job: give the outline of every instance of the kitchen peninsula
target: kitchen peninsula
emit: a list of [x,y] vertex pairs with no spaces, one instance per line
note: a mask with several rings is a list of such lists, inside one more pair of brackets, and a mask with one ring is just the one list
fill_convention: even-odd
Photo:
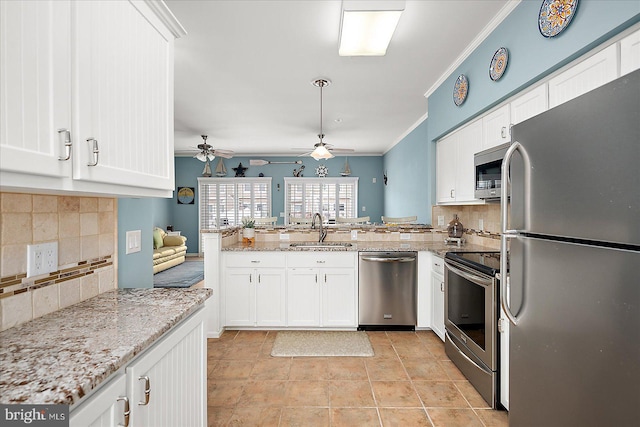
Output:
[[[499,246],[497,235],[468,230],[465,236],[467,243],[460,247],[445,244],[446,230],[434,229],[429,225],[408,224],[396,225],[328,225],[326,237],[319,246],[319,230],[304,226],[269,226],[256,228],[255,244],[242,243],[242,229],[235,227],[203,232],[205,264],[205,286],[213,291],[211,303],[207,306],[209,322],[208,337],[217,338],[226,329],[334,329],[355,330],[358,326],[358,252],[416,252],[418,259],[418,315],[417,328],[432,329],[433,301],[445,302],[440,296],[440,283],[434,284],[432,278],[432,264],[449,251],[471,251],[496,250]],[[434,289],[439,292],[433,298]]]

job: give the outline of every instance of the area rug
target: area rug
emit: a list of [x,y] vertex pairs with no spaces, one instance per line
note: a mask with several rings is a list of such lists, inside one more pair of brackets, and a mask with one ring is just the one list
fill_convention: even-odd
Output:
[[178,265],[158,273],[154,275],[154,288],[187,288],[203,280],[204,278],[204,262],[200,260],[196,261],[186,261]]
[[372,357],[374,353],[367,334],[363,331],[278,331],[270,356],[281,357],[318,356],[322,357],[333,356]]

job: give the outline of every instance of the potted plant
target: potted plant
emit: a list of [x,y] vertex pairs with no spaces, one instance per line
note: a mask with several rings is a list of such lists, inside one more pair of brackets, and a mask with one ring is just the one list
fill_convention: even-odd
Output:
[[255,235],[255,221],[253,218],[245,217],[242,220],[243,233],[243,237],[249,239],[253,239]]

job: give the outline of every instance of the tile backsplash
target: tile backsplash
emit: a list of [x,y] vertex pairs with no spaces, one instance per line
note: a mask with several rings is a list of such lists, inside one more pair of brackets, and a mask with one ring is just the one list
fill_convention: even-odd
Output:
[[[117,248],[117,198],[107,198],[8,193],[0,193],[0,331],[76,303],[117,287],[117,277],[115,271]],[[27,278],[27,245],[58,241],[58,269],[51,273]]]
[[[432,208],[432,224],[434,228],[446,230],[447,226],[456,213],[465,230],[465,238],[469,243],[480,244],[498,249],[500,246],[501,219],[500,218],[500,204],[496,203],[491,203],[482,205],[460,205],[456,206],[440,205],[434,205]],[[438,216],[444,216],[444,226],[438,226]],[[480,219],[483,223],[482,229],[480,229]]]

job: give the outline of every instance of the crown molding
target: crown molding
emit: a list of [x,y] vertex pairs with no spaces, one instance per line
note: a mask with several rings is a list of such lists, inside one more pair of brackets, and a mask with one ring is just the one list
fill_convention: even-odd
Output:
[[154,0],[144,0],[144,2],[167,27],[172,34],[175,38],[179,38],[187,34],[186,30],[180,23],[165,3],[164,1]]

